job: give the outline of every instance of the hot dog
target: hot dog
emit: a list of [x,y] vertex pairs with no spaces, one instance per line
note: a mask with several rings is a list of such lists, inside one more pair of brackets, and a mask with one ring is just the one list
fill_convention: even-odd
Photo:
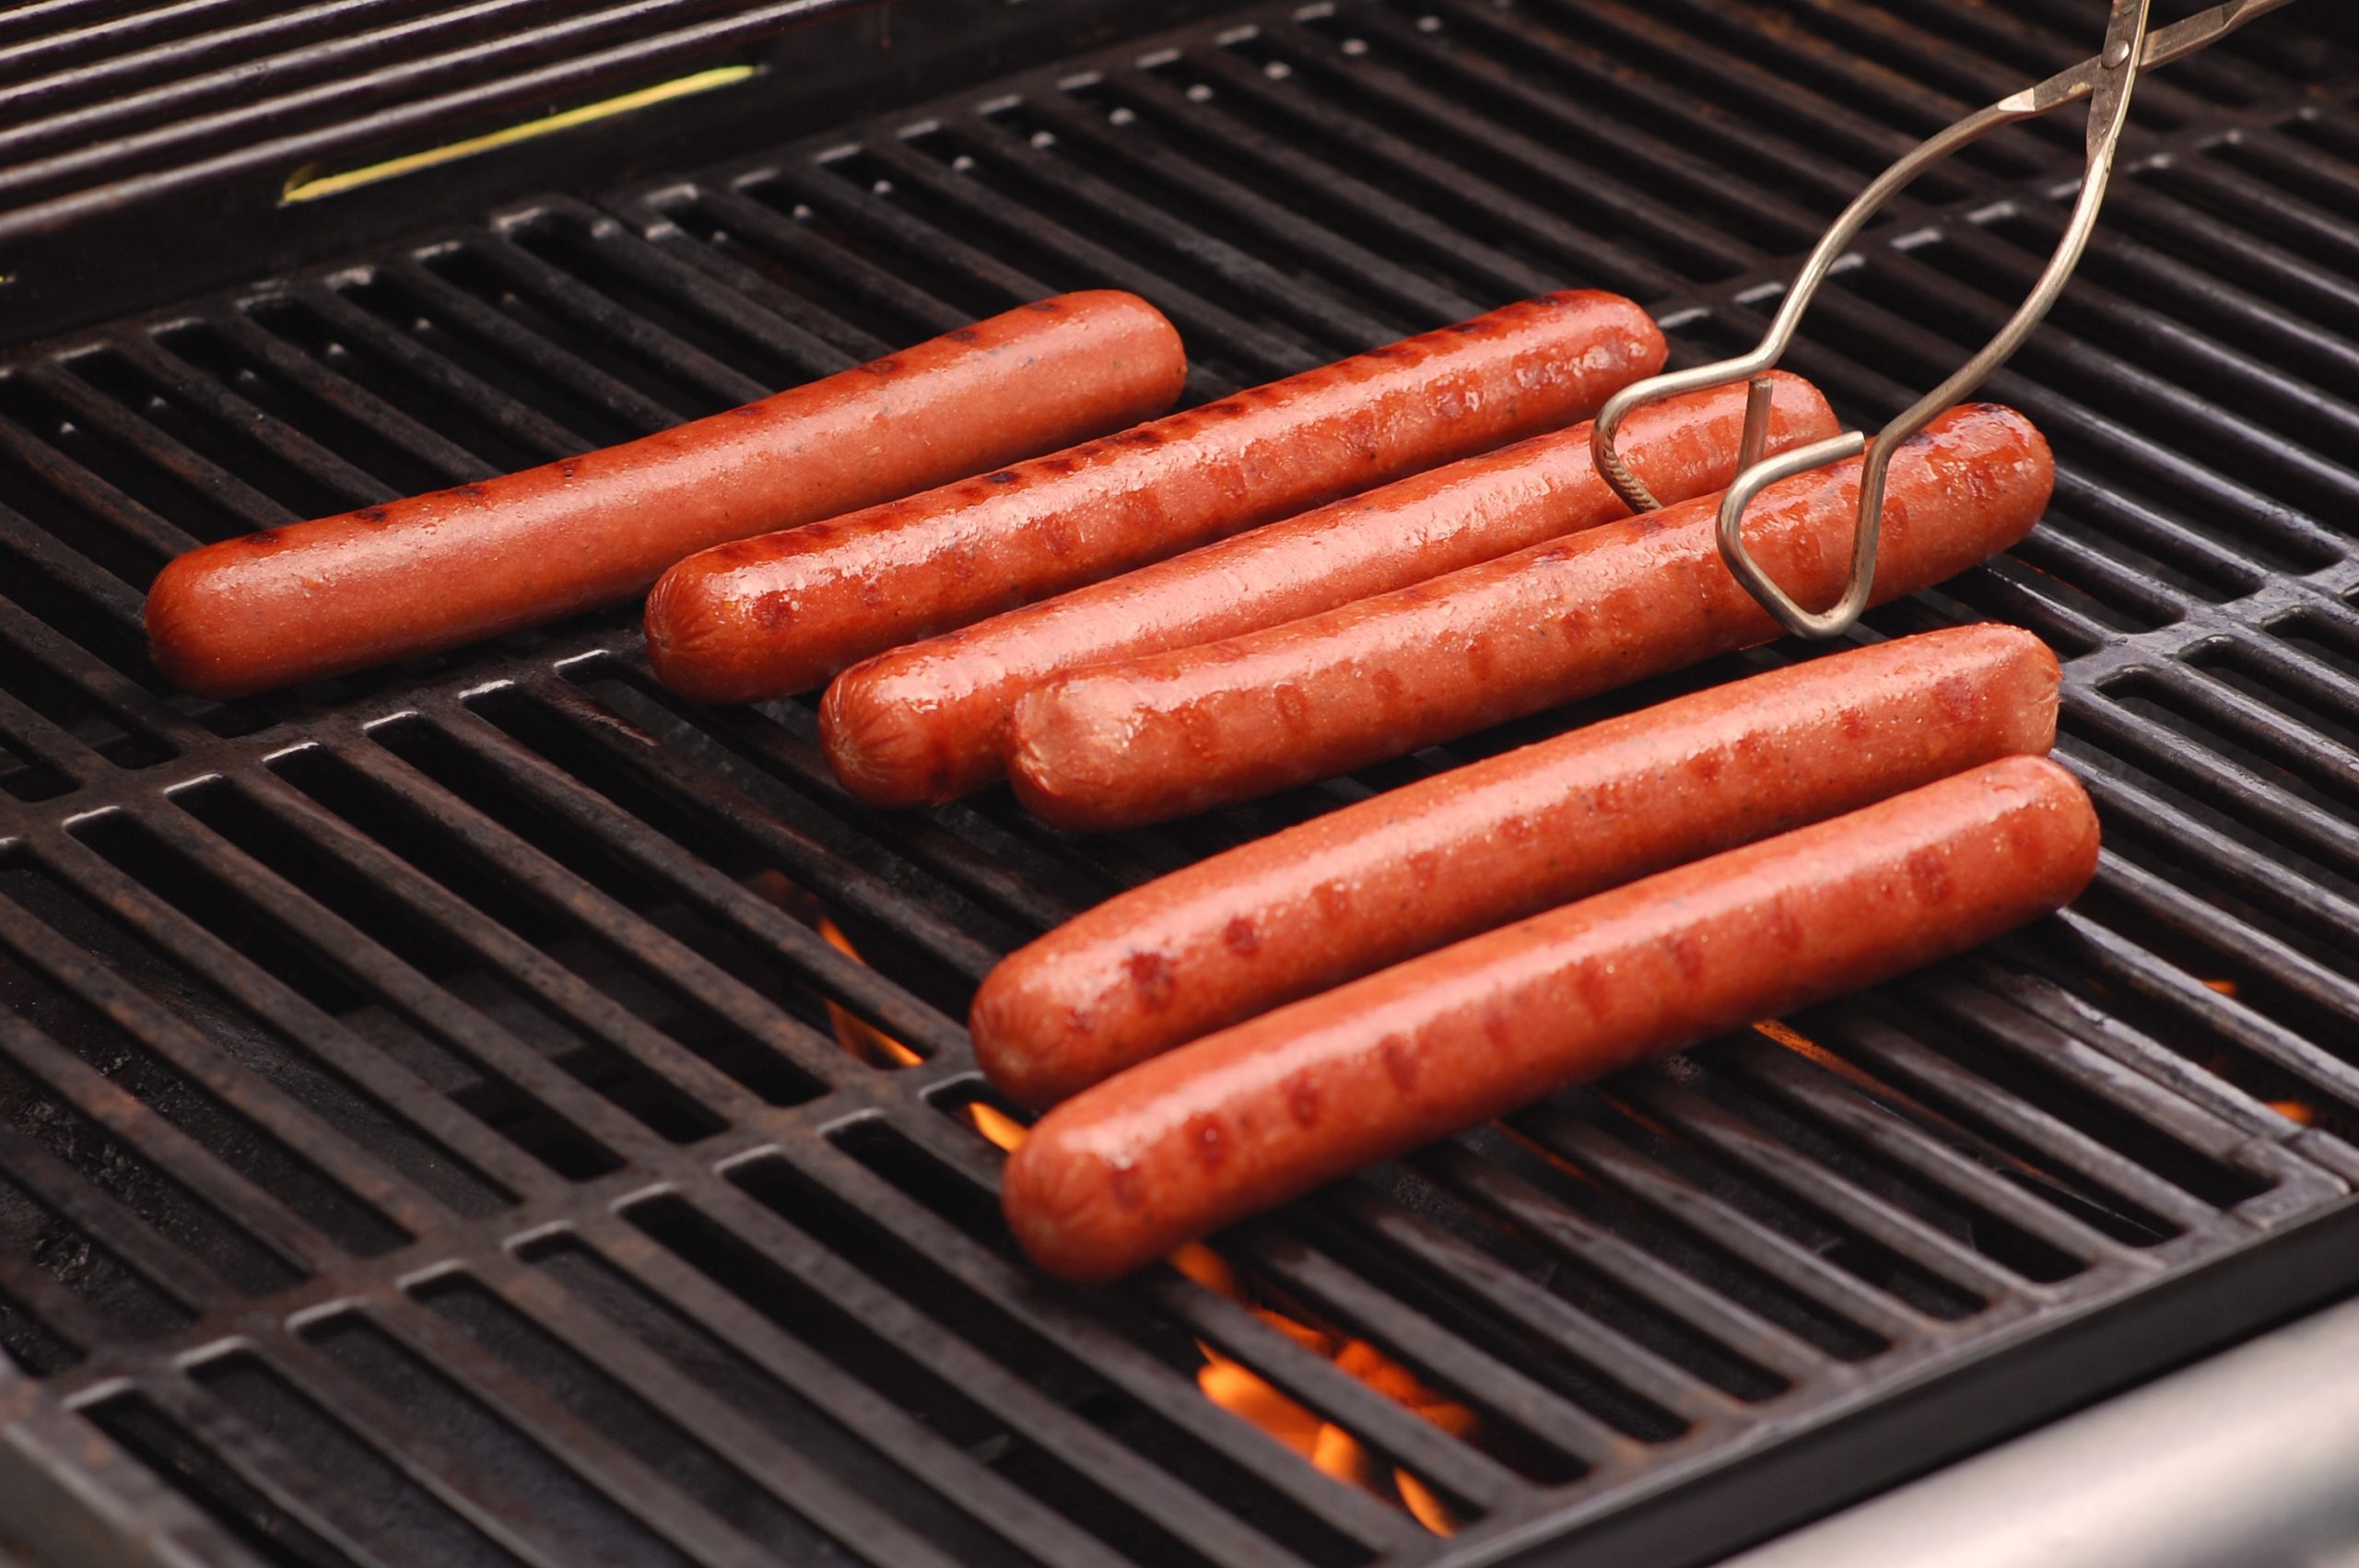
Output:
[[978,1059],[993,1083],[1022,1103],[1044,1107],[1169,1047],[1386,965],[1628,880],[1848,811],[1995,758],[2048,752],[2054,740],[2060,675],[2055,657],[2032,633],[1989,624],[1901,638],[1708,689],[1418,782],[1238,848],[1110,899],[1008,957],[985,978],[968,1021]]
[[[883,806],[941,803],[1001,778],[1010,710],[1021,694],[1059,673],[1088,664],[1208,642],[1297,619],[1628,515],[1627,509],[1595,470],[1586,423],[1406,479],[930,640],[886,652],[845,671],[829,687],[820,713],[821,731],[838,777],[856,796]],[[1734,475],[1746,403],[1741,384],[1648,407],[1624,427],[1619,448],[1659,495],[1674,501],[1723,488]],[[1769,451],[1825,439],[1838,428],[1826,402],[1804,380],[1779,376]]]
[[[1010,773],[1019,800],[1058,826],[1096,829],[1160,820],[1342,772],[1777,636],[1778,625],[1724,568],[1714,538],[1718,499],[1707,497],[1605,526],[1312,617],[1218,643],[1097,666],[1055,679],[1019,700],[1011,731]],[[2053,460],[2040,434],[2014,411],[1986,404],[1952,410],[1895,456],[1875,588],[1878,603],[1927,587],[2021,540],[2043,512],[2053,485]],[[1766,491],[1747,512],[1746,539],[1756,559],[1802,602],[1831,603],[1848,574],[1860,465],[1855,462],[1797,476]]]
[[680,558],[724,541],[841,513],[1132,423],[1169,406],[1185,379],[1184,353],[1174,328],[1142,298],[1098,290],[1041,300],[843,372],[706,419],[520,473],[204,546],[169,564],[151,588],[145,615],[157,665],[171,682],[204,696],[229,697],[452,648],[631,597]]
[[1146,1061],[1060,1106],[1039,1123],[1004,1168],[1003,1207],[1023,1247],[1050,1273],[1084,1281],[1113,1279],[1190,1238],[1574,1082],[1865,986],[1966,950],[2071,901],[2095,873],[2099,829],[2088,799],[2070,775],[2043,758],[1997,761],[1860,811],[1652,877],[1423,956]]
[[1661,333],[1638,307],[1614,295],[1574,291],[1534,298],[1090,443],[902,501],[694,556],[665,575],[648,603],[648,647],[657,675],[682,695],[705,701],[751,700],[810,689],[869,655],[1113,575],[1395,477],[1589,416],[1616,389],[1657,369],[1666,351]]

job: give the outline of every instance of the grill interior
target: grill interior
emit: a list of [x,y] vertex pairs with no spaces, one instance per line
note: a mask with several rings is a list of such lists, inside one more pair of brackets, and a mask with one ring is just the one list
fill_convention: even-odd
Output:
[[[16,352],[0,369],[0,1488],[61,1562],[1389,1565],[1492,1562],[1579,1539],[1599,1562],[1692,1562],[2350,1284],[2359,1140],[2359,565],[2358,60],[2289,14],[2143,86],[2129,163],[2081,281],[1991,396],[2029,411],[2059,449],[2056,507],[2017,553],[1869,619],[1869,638],[1984,617],[2032,626],[2068,661],[2062,756],[2098,799],[2109,848],[2076,908],[1955,965],[1553,1101],[1232,1232],[1220,1245],[1259,1302],[1373,1346],[1477,1421],[1453,1435],[1239,1304],[1168,1270],[1107,1291],[1059,1288],[1021,1265],[1001,1226],[963,1008],[998,954],[1119,888],[1353,798],[1806,651],[1782,644],[1250,807],[1122,837],[1058,836],[996,794],[929,814],[873,813],[833,787],[806,703],[698,710],[653,685],[627,613],[292,695],[218,705],[168,691],[141,649],[140,591],[191,544],[530,464],[718,410],[1062,287],[1133,287],[1182,327],[1199,400],[1568,283],[1625,290],[1655,309],[1685,362],[1749,344],[1798,254],[1872,172],[1954,114],[2084,53],[2096,13],[2085,0],[1813,0],[1774,14],[1731,0],[1345,0],[1250,8],[709,169],[511,203],[477,221]],[[1932,180],[1859,247],[1792,358],[1857,423],[1890,415],[1997,325],[2057,232],[2080,150],[2071,118],[1997,136]],[[1198,1392],[1205,1346],[1249,1368],[1443,1502],[1446,1537],[1386,1491],[1336,1480]],[[847,1049],[848,1016],[906,1045],[915,1065]]]

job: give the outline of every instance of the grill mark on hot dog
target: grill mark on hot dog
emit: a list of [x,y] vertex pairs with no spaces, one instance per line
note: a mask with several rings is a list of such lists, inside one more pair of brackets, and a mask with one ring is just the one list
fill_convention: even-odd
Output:
[[[753,556],[690,557],[667,573],[650,599],[647,619],[651,659],[660,678],[683,695],[707,701],[749,700],[806,690],[878,651],[1116,574],[1350,492],[1586,416],[1615,389],[1660,366],[1665,350],[1660,332],[1636,305],[1612,295],[1578,291],[1515,304],[1452,331],[1405,340],[1391,356],[1363,355],[1164,419],[1149,428],[1014,466],[1012,482],[954,485],[836,520],[841,534],[816,555],[791,530],[766,538]],[[943,540],[956,536],[986,541],[990,568],[962,580],[940,561]],[[745,606],[770,591],[793,595],[799,617],[783,638],[749,620]],[[1056,518],[1073,524],[1077,544],[1061,556],[1046,549],[1042,532]],[[878,585],[882,604],[870,607],[845,587],[853,581]],[[1514,399],[1505,390],[1536,368],[1538,392]]]
[[[1158,1051],[1383,965],[1628,879],[1822,818],[2011,753],[2045,753],[2055,736],[2057,661],[2034,635],[1989,625],[1900,638],[1712,688],[1422,781],[1236,848],[1113,898],[1010,957],[984,981],[969,1018],[978,1059],[996,1084],[1026,1104],[1050,1104]],[[1124,965],[1138,949],[1151,948],[1172,965],[1171,997],[1160,1012],[1140,1008]],[[1342,907],[1330,907],[1328,888],[1355,892]]]
[[[2068,773],[2042,758],[1998,761],[1847,814],[1589,898],[1381,972],[1146,1062],[1050,1112],[1006,1164],[1002,1204],[1019,1243],[1048,1271],[1078,1281],[1110,1280],[1193,1237],[1539,1096],[1780,1012],[1815,1003],[1975,946],[2075,898],[2095,871],[2098,826],[2086,795]],[[1930,860],[1944,870],[1932,884],[1907,869]]]
[[[1587,424],[1444,466],[967,627],[875,656],[846,671],[830,685],[821,709],[821,734],[839,779],[861,798],[888,807],[940,802],[981,788],[1003,774],[1009,717],[1019,696],[1062,672],[1106,661],[1185,647],[1278,625],[1627,515],[1591,462]],[[1660,496],[1674,500],[1716,490],[1732,476],[1743,430],[1746,391],[1742,385],[1691,395],[1644,409],[1624,426],[1620,450]],[[1770,451],[1834,435],[1837,423],[1824,399],[1803,380],[1777,377]],[[1401,696],[1399,676],[1379,669],[1373,688],[1390,703]],[[1073,556],[1065,539],[1050,537],[1057,560]]]
[[[1779,627],[1719,559],[1715,499],[1705,497],[1461,570],[1421,586],[1205,646],[1104,662],[1052,680],[1015,706],[1009,771],[1019,800],[1062,828],[1097,830],[1157,821],[1328,777],[1775,637]],[[2053,460],[2037,430],[2011,410],[1969,409],[1948,412],[1894,462],[1875,589],[1877,603],[1930,585],[2022,539],[2044,509],[2053,484]],[[1746,533],[1755,556],[1804,603],[1832,601],[1848,572],[1859,463],[1772,486],[1747,514]],[[1372,692],[1377,670],[1394,671],[1406,695],[1396,701]]]
[[[443,650],[630,597],[680,558],[734,537],[855,509],[1143,418],[1168,407],[1184,380],[1185,358],[1171,325],[1142,299],[1111,291],[1072,296],[1047,312],[1014,311],[713,417],[541,467],[199,548],[169,564],[149,592],[145,616],[158,667],[177,685],[225,698]],[[769,611],[769,636],[793,624]]]

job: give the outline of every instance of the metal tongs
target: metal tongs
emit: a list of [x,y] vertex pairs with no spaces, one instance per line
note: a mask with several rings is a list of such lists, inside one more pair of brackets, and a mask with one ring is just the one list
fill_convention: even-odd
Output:
[[[2107,193],[2135,86],[2142,73],[2199,51],[2288,0],[2232,0],[2150,33],[2151,0],[2112,0],[2104,47],[2098,54],[1954,123],[1892,165],[1836,221],[1800,271],[1762,343],[1747,355],[1639,381],[1608,401],[1596,421],[1591,444],[1599,470],[1635,512],[1659,509],[1661,503],[1622,461],[1614,443],[1622,424],[1634,410],[1661,399],[1750,379],[1738,476],[1722,499],[1718,521],[1719,549],[1731,572],[1789,630],[1809,638],[1837,637],[1855,624],[1871,599],[1889,464],[1900,446],[1979,385],[2022,346],[2060,295],[2085,250]],[[2084,98],[2091,99],[2085,174],[2069,226],[2035,287],[1996,337],[1946,381],[1885,426],[1873,439],[1854,431],[1763,460],[1775,385],[1766,374],[1787,352],[1803,317],[1837,261],[1874,215],[1929,168],[2000,127],[2042,116]],[[1821,614],[1806,610],[1767,576],[1747,552],[1741,530],[1745,510],[1763,488],[1784,478],[1865,453],[1849,580],[1837,606]]]

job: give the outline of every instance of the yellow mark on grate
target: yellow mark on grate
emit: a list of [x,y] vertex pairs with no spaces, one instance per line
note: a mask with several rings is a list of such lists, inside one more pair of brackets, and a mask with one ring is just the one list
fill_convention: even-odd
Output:
[[281,195],[289,204],[316,200],[665,102],[714,90],[745,79],[757,73],[757,66],[743,64],[712,68],[424,151],[405,155],[339,173],[315,176],[301,170],[290,178]]

